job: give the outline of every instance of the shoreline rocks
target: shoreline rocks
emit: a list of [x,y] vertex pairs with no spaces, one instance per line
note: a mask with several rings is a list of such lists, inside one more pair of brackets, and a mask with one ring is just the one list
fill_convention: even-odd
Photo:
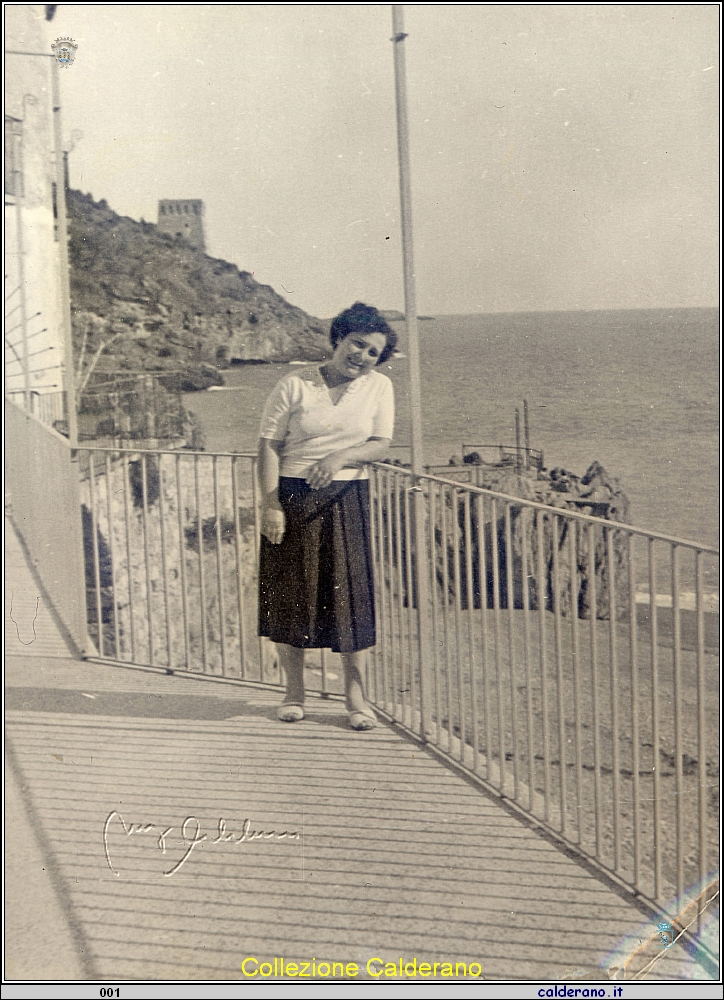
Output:
[[[447,523],[444,531],[439,512],[433,527],[436,586],[454,603],[457,591],[462,610],[468,609],[467,559],[472,563],[472,608],[480,609],[484,595],[485,607],[507,609],[510,601],[515,609],[538,610],[541,604],[548,610],[588,620],[593,612],[598,620],[629,618],[628,533],[614,526],[628,524],[630,504],[620,482],[595,460],[581,478],[562,468],[520,471],[506,462],[490,465],[468,461],[447,467],[446,478],[456,479],[456,471],[466,470],[465,481],[477,486],[551,507],[551,516],[537,509],[510,504],[509,525],[499,500],[495,512],[490,501],[482,501],[482,525],[477,502],[466,505],[464,498],[449,491],[445,498]],[[555,512],[568,510],[595,516],[600,522],[575,521],[555,516]],[[457,554],[451,532],[450,516],[457,517]],[[403,549],[407,535],[402,522]],[[609,584],[613,575],[613,602]],[[612,522],[610,529],[599,520]],[[509,575],[512,592],[509,599]]]

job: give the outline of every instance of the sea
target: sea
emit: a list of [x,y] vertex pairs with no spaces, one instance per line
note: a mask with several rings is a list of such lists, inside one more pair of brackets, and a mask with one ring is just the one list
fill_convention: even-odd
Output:
[[[572,312],[543,312],[436,316],[419,320],[425,465],[443,463],[462,452],[462,444],[515,444],[515,410],[528,401],[531,446],[543,450],[546,468],[561,466],[580,476],[595,459],[617,478],[631,501],[631,522],[639,527],[710,545],[719,545],[719,309],[699,308]],[[265,398],[277,380],[294,369],[287,364],[246,365],[224,371],[225,389],[188,394],[184,402],[201,419],[207,451],[255,451],[259,421]],[[397,412],[395,445],[409,445],[410,427],[407,348],[403,323],[397,323],[400,354],[382,368],[395,385]],[[405,457],[404,449],[391,453]]]

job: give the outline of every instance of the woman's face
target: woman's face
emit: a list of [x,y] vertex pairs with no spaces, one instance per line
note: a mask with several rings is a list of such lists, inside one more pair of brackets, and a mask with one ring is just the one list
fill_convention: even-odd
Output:
[[352,333],[338,343],[331,360],[329,366],[345,377],[351,379],[355,379],[368,372],[377,365],[380,357],[386,346],[386,339],[383,333],[372,333],[366,334]]

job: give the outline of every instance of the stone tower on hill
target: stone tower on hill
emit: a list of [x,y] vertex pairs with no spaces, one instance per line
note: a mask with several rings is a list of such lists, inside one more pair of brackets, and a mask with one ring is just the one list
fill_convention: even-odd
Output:
[[182,236],[194,247],[205,252],[205,244],[203,224],[204,205],[201,199],[189,199],[187,200],[159,200],[157,229],[173,236]]

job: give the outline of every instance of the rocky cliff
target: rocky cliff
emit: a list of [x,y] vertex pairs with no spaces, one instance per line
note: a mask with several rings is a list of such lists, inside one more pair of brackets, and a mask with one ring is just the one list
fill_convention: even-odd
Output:
[[90,195],[71,190],[67,192],[73,328],[77,372],[82,383],[101,345],[105,344],[84,387],[90,392],[102,371],[168,372],[162,383],[169,389],[187,391],[223,381],[218,372],[236,360],[284,361],[323,358],[327,349],[328,324],[289,304],[270,287],[257,283],[250,274],[225,261],[209,257],[180,239],[160,232],[154,224],[119,216],[104,201],[95,202]]

